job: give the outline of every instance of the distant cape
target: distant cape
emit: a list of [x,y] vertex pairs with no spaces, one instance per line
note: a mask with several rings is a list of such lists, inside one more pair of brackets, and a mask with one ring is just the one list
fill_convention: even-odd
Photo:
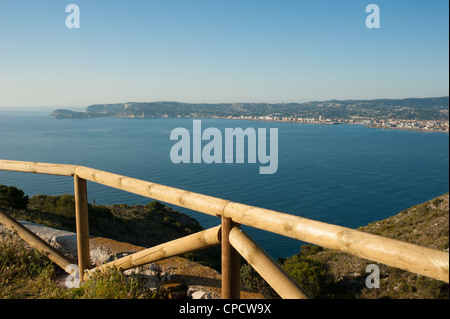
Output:
[[275,104],[265,103],[198,103],[168,102],[164,101],[156,102],[135,102],[108,104],[96,104],[88,106],[85,112],[80,112],[63,109],[57,109],[50,114],[56,118],[61,119],[66,118],[79,119],[99,117],[126,117],[141,118],[212,117],[226,118],[239,117],[261,117],[268,116],[291,117],[307,117],[322,116],[328,118],[347,118],[358,117],[376,118],[392,116],[401,119],[438,120],[448,120],[449,97],[435,97],[429,98],[384,99],[366,100],[339,100],[317,101],[301,103],[279,103]]

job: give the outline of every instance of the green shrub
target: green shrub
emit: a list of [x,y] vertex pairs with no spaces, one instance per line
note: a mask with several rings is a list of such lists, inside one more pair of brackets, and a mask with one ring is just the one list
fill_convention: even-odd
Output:
[[296,255],[286,259],[282,266],[283,269],[306,291],[311,297],[316,298],[326,293],[327,271],[325,264],[318,262],[310,260],[300,255]]
[[67,194],[63,194],[65,195],[57,196],[39,195],[33,196],[30,200],[30,204],[31,208],[37,211],[45,213],[49,213],[61,216],[68,218],[75,218],[75,200],[73,195]]
[[308,256],[314,255],[324,250],[323,247],[313,245],[305,244],[300,247],[300,255],[305,257]]
[[170,227],[174,229],[178,229],[182,227],[183,225],[179,222],[174,219],[174,218],[169,216],[165,216],[162,221],[163,224]]
[[55,265],[47,258],[34,249],[29,246],[22,240],[15,235],[4,235],[0,240],[0,299],[15,299],[47,297],[52,295],[56,288],[52,280],[55,275],[56,269]]
[[56,206],[54,212],[56,214],[70,219],[74,219],[75,217],[75,199],[73,195],[67,194],[63,194],[65,195],[60,196],[58,200],[56,202]]
[[[329,275],[325,264],[315,261],[307,257],[314,255],[323,250],[323,248],[319,246],[309,245],[303,245],[298,255],[286,258],[279,258],[278,262],[291,278],[295,280],[312,298],[316,298],[321,297],[327,293]],[[241,284],[250,289],[261,293],[267,298],[273,299],[279,297],[278,295],[262,277],[248,264],[244,264],[241,268]]]
[[246,287],[256,292],[260,293],[267,298],[272,299],[280,299],[279,295],[275,292],[271,286],[258,274],[250,264],[244,263],[241,267],[240,272],[241,284]]
[[96,272],[86,283],[81,283],[80,288],[75,288],[69,289],[56,285],[55,280],[57,273],[62,274],[63,278],[67,275],[60,268],[56,266],[46,257],[28,245],[16,235],[4,235],[0,240],[0,299],[24,299],[28,298],[49,299],[137,299],[152,298],[156,295],[145,287],[145,282],[136,276],[126,276],[119,270],[111,268],[104,273]]
[[26,246],[25,242],[16,236],[6,235],[0,241],[0,273],[2,274],[0,277],[0,284],[5,280],[10,280],[16,278],[26,278],[38,276],[41,273],[46,269],[50,269],[52,263],[35,249]]
[[308,244],[304,244],[300,248],[299,254],[288,258],[280,258],[278,262],[281,264],[283,269],[312,297],[316,298],[324,296],[327,292],[329,284],[329,273],[325,264],[321,262],[313,260],[311,257],[324,250],[322,247]]
[[29,197],[25,195],[23,191],[13,186],[0,185],[0,206],[5,207],[17,209],[26,209],[29,201]]
[[153,201],[151,202],[145,206],[145,208],[151,211],[160,211],[164,210],[165,206],[166,205],[164,205],[158,201]]
[[[70,219],[75,219],[75,199],[74,195],[64,194],[59,196],[36,195],[31,198],[33,209],[40,212],[49,213],[60,216]],[[111,211],[108,207],[101,205],[96,205],[88,204],[88,212],[90,221],[97,222],[99,218],[113,219],[113,215]]]
[[126,276],[119,270],[115,268],[109,268],[104,272],[95,272],[86,282],[81,284],[79,288],[70,289],[67,297],[71,296],[75,298],[90,299],[148,299],[154,297],[152,292],[145,287],[145,282],[141,280],[136,276]]
[[174,218],[167,216],[163,218],[163,222],[165,225],[172,226],[175,221]]
[[112,219],[113,215],[111,211],[108,207],[101,205],[97,205],[99,206],[88,204],[88,209],[89,219],[92,220],[98,220],[99,218]]
[[57,203],[59,196],[58,196],[36,195],[30,198],[30,208],[34,209],[40,212],[43,212],[54,213]]

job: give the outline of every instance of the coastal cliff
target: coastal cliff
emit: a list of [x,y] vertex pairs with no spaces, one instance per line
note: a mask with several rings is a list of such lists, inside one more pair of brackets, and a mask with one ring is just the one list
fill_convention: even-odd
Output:
[[[318,298],[397,299],[449,299],[449,284],[405,271],[379,264],[341,252],[310,245],[301,246],[299,254],[281,261],[286,270],[294,274],[294,279],[296,279],[306,287]],[[403,211],[396,215],[359,228],[359,230],[443,251],[449,251],[449,193],[428,201],[414,206]],[[368,288],[365,283],[369,274],[366,270],[367,265],[376,264],[380,271],[380,288]],[[302,268],[306,266],[310,269],[315,268],[314,273]]]

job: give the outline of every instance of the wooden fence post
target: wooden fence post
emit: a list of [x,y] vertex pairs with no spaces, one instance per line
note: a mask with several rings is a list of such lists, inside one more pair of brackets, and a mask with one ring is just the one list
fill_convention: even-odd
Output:
[[222,299],[240,299],[240,255],[229,242],[229,234],[232,228],[238,226],[237,224],[233,222],[231,218],[222,217],[221,239],[222,261]]
[[270,255],[266,252],[250,237],[243,231],[235,227],[230,232],[229,238],[232,245],[266,281],[283,299],[308,299],[309,297],[307,293],[290,277]]
[[83,280],[85,270],[89,270],[90,265],[89,231],[88,214],[88,206],[87,189],[86,180],[78,177],[77,175],[74,175],[75,203],[76,226],[77,238],[78,264],[80,275],[80,280]]

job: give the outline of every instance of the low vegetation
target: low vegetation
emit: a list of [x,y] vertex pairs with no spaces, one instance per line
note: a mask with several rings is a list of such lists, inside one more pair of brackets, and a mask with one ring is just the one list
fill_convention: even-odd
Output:
[[[157,201],[153,201],[145,205],[128,205],[124,204],[112,205],[100,205],[88,204],[89,227],[90,235],[112,239],[144,247],[150,247],[201,231],[203,227],[195,219],[174,210]],[[75,219],[75,201],[73,195],[65,194],[56,196],[42,195],[36,195],[29,198],[23,191],[11,186],[0,185],[0,207],[7,209],[11,216],[18,220],[25,220],[54,228],[72,232],[76,232]],[[184,255],[184,257],[215,269],[220,269],[220,252],[217,246],[209,249]]]
[[[348,298],[449,299],[449,284],[380,264],[380,288],[370,289],[364,284],[367,277],[366,266],[372,262],[340,252],[311,245],[303,245],[297,255],[277,260],[280,266],[314,298]],[[125,276],[119,271],[113,269],[103,274],[97,274],[80,288],[66,289],[64,284],[58,283],[57,277],[68,278],[66,274],[47,259],[29,246],[15,235],[0,236],[0,298],[64,298],[68,299],[75,298],[158,298],[157,294],[149,291],[138,277]],[[113,206],[89,205],[90,230],[93,235],[115,239],[137,245],[150,246],[189,234],[202,229],[198,222],[155,201],[144,206],[112,205]],[[368,232],[417,244],[436,249],[449,251],[449,193],[433,200],[410,208],[395,216],[368,225],[359,229]],[[29,198],[20,189],[0,185],[0,207],[7,208],[16,219],[23,219],[53,227],[75,232],[74,213],[74,200],[72,195],[52,196],[40,195]],[[250,265],[244,263],[241,268],[241,281],[244,286],[261,293],[268,298],[278,298],[277,294],[256,272]],[[203,251],[199,254],[186,254],[186,258],[220,269],[220,256],[219,247]]]
[[104,273],[95,274],[89,281],[77,288],[67,289],[64,282],[68,276],[62,270],[15,235],[5,235],[0,238],[0,299],[146,299],[158,297],[156,293],[151,291],[145,287],[145,283],[137,277],[123,275],[119,270],[111,269]]
[[13,186],[0,185],[0,207],[15,209],[26,209],[29,199],[27,195],[26,197],[23,191]]
[[[298,255],[279,260],[280,265],[314,298],[351,298],[376,299],[380,298],[397,299],[449,299],[449,284],[380,264],[380,288],[368,289],[365,284],[367,276],[366,267],[373,262],[337,251],[310,245],[302,245]],[[381,221],[377,221],[359,229],[359,230],[436,249],[449,251],[449,193],[427,202],[412,207],[394,216]],[[249,270],[250,266],[244,265],[241,272],[244,285],[262,292],[269,298],[277,298],[275,293],[256,272]]]
[[[202,230],[201,224],[186,215],[175,211],[156,201],[144,206],[140,205],[112,205],[108,206],[88,204],[89,226],[91,235],[115,239],[142,246],[151,246]],[[75,203],[74,196],[69,194],[59,196],[37,195],[30,198],[26,210],[12,212],[13,216],[42,224],[47,226],[75,232]]]

